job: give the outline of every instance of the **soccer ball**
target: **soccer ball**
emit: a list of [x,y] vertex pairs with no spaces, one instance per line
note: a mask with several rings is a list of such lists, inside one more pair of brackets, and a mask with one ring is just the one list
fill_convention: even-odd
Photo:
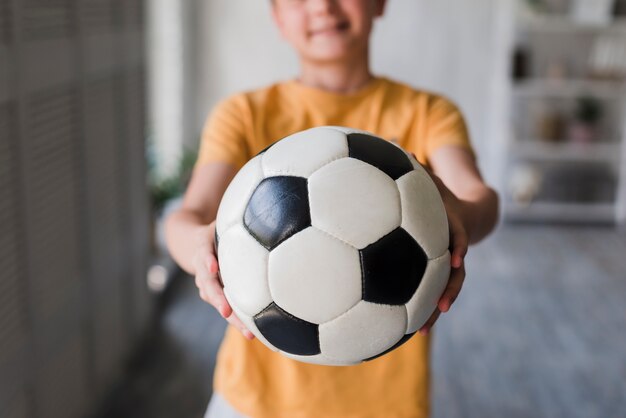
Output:
[[225,295],[233,310],[251,332],[269,348],[299,361],[328,365],[350,365],[373,359],[394,349],[409,339],[430,318],[447,283],[450,272],[449,236],[447,218],[439,192],[427,173],[414,158],[399,147],[367,132],[340,127],[318,127],[291,135],[273,144],[248,162],[233,179],[221,200],[216,221],[216,246]]

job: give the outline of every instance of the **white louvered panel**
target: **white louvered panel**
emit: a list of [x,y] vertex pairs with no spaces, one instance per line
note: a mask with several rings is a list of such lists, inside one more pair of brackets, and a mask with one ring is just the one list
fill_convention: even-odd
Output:
[[12,361],[16,353],[24,345],[25,325],[23,314],[24,310],[23,299],[19,288],[24,279],[19,263],[18,253],[20,246],[18,240],[20,236],[19,230],[20,224],[18,217],[19,213],[19,205],[16,187],[19,179],[16,175],[18,168],[15,162],[17,158],[14,133],[11,124],[14,119],[14,114],[8,105],[1,105],[0,110],[0,368],[7,362]]
[[117,374],[126,344],[125,321],[122,300],[123,288],[122,257],[128,257],[127,253],[120,251],[123,247],[122,232],[124,214],[127,210],[121,197],[121,183],[127,179],[121,178],[121,163],[125,155],[121,152],[121,129],[119,111],[121,107],[118,84],[116,78],[105,78],[89,83],[85,89],[85,152],[88,187],[87,191],[91,262],[91,289],[94,301],[94,340],[96,376],[98,385],[106,386]]
[[11,5],[10,0],[0,0],[0,44],[9,43],[11,38],[11,28],[12,20],[11,22],[12,14]]
[[144,24],[144,0],[124,0],[124,20],[127,27],[138,28],[143,28]]
[[44,323],[48,317],[54,317],[56,312],[66,309],[74,309],[77,315],[80,307],[74,295],[81,284],[79,276],[80,268],[77,222],[78,216],[76,149],[77,135],[76,97],[70,89],[59,89],[32,96],[29,101],[28,116],[31,122],[28,139],[28,156],[30,169],[28,174],[30,217],[30,279],[31,303],[36,324]]
[[[94,307],[97,316],[94,325],[94,333],[95,375],[97,380],[96,385],[100,388],[104,389],[112,383],[114,379],[119,378],[122,370],[122,361],[127,348],[127,337],[124,325],[127,320],[124,316],[123,302],[123,295],[119,288],[116,288],[99,294]],[[104,276],[100,279],[107,279]]]
[[45,39],[67,37],[71,36],[74,32],[74,25],[72,19],[72,0],[24,0],[23,10],[22,8],[23,22],[22,29],[26,40]]
[[72,153],[68,154],[66,149],[61,147],[50,151],[49,153],[45,153],[45,150],[33,152],[31,156],[31,160],[35,164],[39,164],[38,176],[34,177],[32,185],[36,187],[41,187],[38,197],[38,204],[45,205],[46,199],[58,200],[57,195],[62,192],[66,192],[68,187],[72,187],[73,184],[67,184],[59,174],[70,175],[73,171],[73,164]]
[[146,110],[145,101],[145,75],[141,68],[126,74],[126,97],[124,111],[126,123],[126,141],[129,158],[128,174],[130,182],[129,209],[131,237],[132,275],[133,314],[136,328],[141,329],[145,324],[150,314],[151,308],[151,297],[146,284],[146,274],[150,242],[149,219],[150,213],[148,187],[147,187],[145,153],[145,114]]
[[5,403],[2,408],[3,409],[2,414],[2,418],[28,418],[32,417],[32,412],[30,409],[28,399],[24,390],[20,390]]
[[128,113],[125,109],[129,106],[126,82],[127,74],[120,73],[115,76],[118,88],[117,96],[120,105],[116,110],[120,124],[120,139],[119,143],[120,155],[120,174],[125,181],[121,181],[120,196],[121,205],[126,209],[121,215],[122,230],[120,246],[123,255],[120,260],[120,272],[122,280],[122,311],[125,318],[124,328],[129,344],[133,344],[141,333],[136,327],[134,305],[133,273],[136,265],[144,260],[134,257],[133,250],[133,230],[131,221],[132,217],[132,210],[130,201],[133,181],[131,177],[131,164],[138,164],[142,161],[134,161],[130,149],[132,145],[128,139],[127,124]]
[[89,206],[88,210],[91,240],[92,260],[95,271],[104,273],[108,278],[103,285],[109,285],[119,280],[116,269],[121,254],[118,249],[120,244],[122,223],[121,219],[122,213],[125,209],[121,207],[120,196],[120,184],[123,179],[119,178],[120,148],[120,126],[115,112],[119,105],[115,100],[116,85],[111,78],[89,84],[86,89],[85,114],[85,150],[87,177],[89,184],[87,191]]
[[11,85],[10,78],[11,71],[14,64],[11,58],[11,52],[10,47],[2,44],[0,39],[0,104],[6,103],[13,100],[13,92],[10,87]]
[[117,32],[105,32],[97,33],[84,37],[81,47],[82,53],[84,73],[88,75],[89,78],[106,77],[119,71],[119,37]]
[[[70,88],[60,88],[40,93],[32,98],[31,102],[37,107],[33,109],[31,115],[32,119],[29,124],[39,133],[43,130],[45,130],[52,126],[57,119],[62,118],[67,114],[76,112],[76,104],[74,95]],[[63,119],[58,123],[63,124]],[[43,136],[42,140],[48,140]]]
[[38,409],[44,413],[45,418],[63,418],[83,416],[88,399],[87,387],[86,354],[84,339],[77,333],[65,340],[63,345],[53,352],[47,353],[44,359],[44,363],[38,370],[37,389]]
[[78,3],[80,20],[83,31],[87,34],[112,31],[118,23],[117,7],[118,8],[121,2],[117,2],[113,0],[83,0]]
[[75,53],[74,48],[75,40],[71,38],[47,38],[45,39],[29,42],[24,42],[20,47],[21,55],[23,59],[19,67],[20,75],[19,73],[20,80],[27,94],[35,94],[41,91],[45,91],[58,86],[69,85],[74,83],[76,75],[75,64]]
[[[23,136],[11,140],[19,154],[7,160],[17,165],[15,170],[4,158],[7,152],[0,146],[0,325],[0,416],[12,418],[42,416],[54,418],[85,416],[88,403],[111,388],[106,385],[121,367],[124,353],[130,348],[127,327],[132,322],[129,289],[133,288],[133,304],[146,313],[145,270],[149,248],[147,195],[135,196],[146,191],[143,155],[143,101],[125,91],[128,76],[143,78],[134,70],[143,60],[143,0],[0,0],[0,107],[14,98],[12,94],[19,92]],[[4,195],[8,184],[18,187],[11,178],[18,174],[21,187],[17,222],[13,214],[17,208]],[[15,26],[21,42],[6,44]],[[16,22],[6,8],[10,5],[19,5]],[[16,228],[20,245],[13,248],[15,241],[7,231]],[[19,86],[13,87],[9,83],[11,73],[18,76]],[[0,115],[0,143],[6,137]],[[20,394],[23,382],[29,383],[25,397]],[[142,298],[134,297],[135,286],[143,291]],[[129,143],[128,129],[139,135]],[[9,351],[18,352],[13,358],[1,357]],[[137,162],[130,159],[129,151],[137,155]],[[18,288],[7,277],[17,278]],[[2,367],[6,358],[13,367]],[[92,84],[93,77],[106,77]],[[22,330],[22,344],[16,335]],[[6,383],[10,383],[11,391],[5,391]],[[31,326],[28,332],[19,327]]]
[[[11,360],[17,351],[23,347],[24,341],[24,322],[22,317],[23,301],[19,294],[18,287],[19,283],[22,278],[16,264],[17,256],[14,244],[5,239],[0,239],[0,245],[7,246],[0,249],[2,256],[0,260],[0,303],[0,366]],[[7,228],[4,226],[0,226],[0,233],[5,233]]]

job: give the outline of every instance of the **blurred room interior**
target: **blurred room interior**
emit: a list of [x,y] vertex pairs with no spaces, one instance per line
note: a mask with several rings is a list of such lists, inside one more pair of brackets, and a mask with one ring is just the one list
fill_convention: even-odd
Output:
[[[268,1],[226,0],[0,0],[0,393],[1,417],[201,417],[211,396],[214,359],[227,323],[208,305],[200,300],[193,281],[173,263],[164,244],[162,220],[179,203],[194,163],[202,126],[212,106],[232,93],[295,77],[298,62],[271,22]],[[452,310],[435,327],[432,365],[434,417],[626,417],[626,16],[626,0],[389,0],[386,12],[374,29],[372,60],[374,72],[450,97],[465,114],[483,177],[501,194],[501,222],[494,235],[470,250],[464,292]]]

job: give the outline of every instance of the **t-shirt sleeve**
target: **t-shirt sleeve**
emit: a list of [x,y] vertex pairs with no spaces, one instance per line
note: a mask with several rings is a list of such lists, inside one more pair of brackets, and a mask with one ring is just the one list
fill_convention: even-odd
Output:
[[474,152],[470,142],[468,130],[463,116],[457,106],[449,100],[441,96],[433,96],[430,101],[427,112],[427,117],[425,137],[426,143],[425,152],[428,159],[439,148],[446,145],[454,145],[462,147],[468,150],[475,159]]
[[211,112],[206,121],[201,136],[196,167],[213,162],[225,162],[240,168],[249,160],[249,148],[247,142],[246,115],[245,100],[239,96],[234,96],[217,104]]

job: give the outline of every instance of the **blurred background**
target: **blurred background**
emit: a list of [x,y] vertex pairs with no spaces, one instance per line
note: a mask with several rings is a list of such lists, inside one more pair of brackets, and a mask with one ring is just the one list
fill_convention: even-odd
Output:
[[[201,128],[212,106],[229,94],[297,75],[297,60],[271,23],[268,1],[230,0],[0,0],[0,417],[201,417],[212,392],[212,371],[226,322],[198,297],[192,280],[175,267],[164,246],[162,220],[180,201],[196,155]],[[371,62],[376,73],[449,96],[464,112],[484,177],[499,191],[502,202],[502,221],[496,233],[469,251],[467,280],[461,297],[435,327],[433,353],[433,416],[438,417],[626,417],[626,0],[389,0],[385,15],[375,27]]]

